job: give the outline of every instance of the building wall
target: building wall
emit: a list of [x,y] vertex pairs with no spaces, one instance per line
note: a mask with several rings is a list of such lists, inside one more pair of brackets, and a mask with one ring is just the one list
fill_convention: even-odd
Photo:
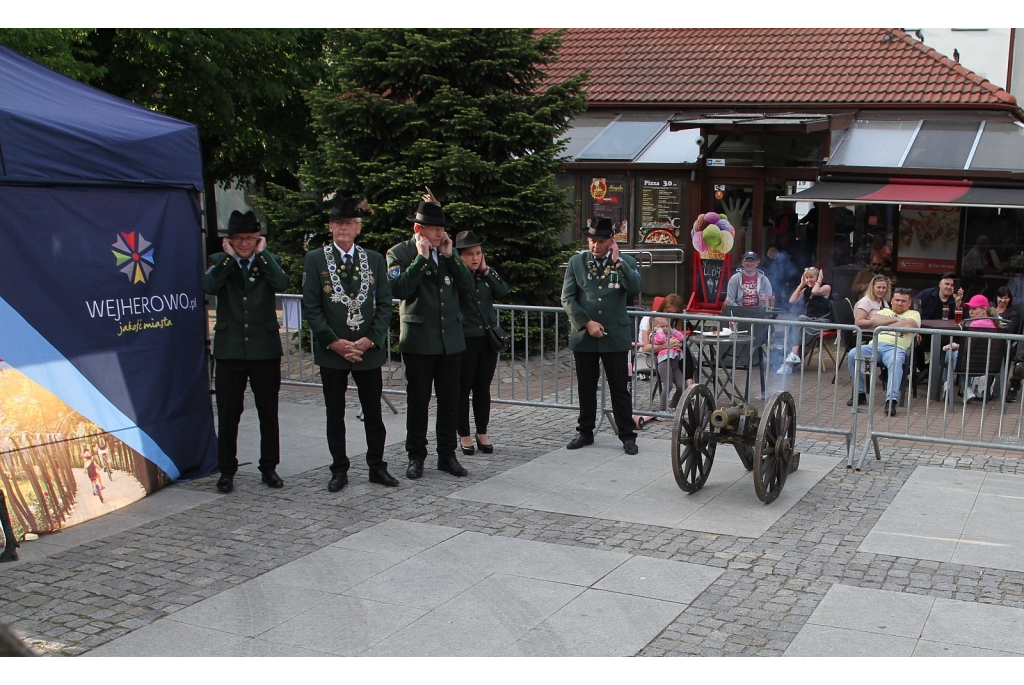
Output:
[[1017,97],[1019,103],[1024,102],[1024,29],[1018,27],[1015,31],[1013,65],[1010,92]]
[[[960,64],[1000,87],[1015,92],[1008,86],[1006,77],[1009,58],[1010,28],[965,29],[961,28],[922,28],[920,29],[904,29],[912,35],[919,31],[925,44],[952,59],[954,50],[958,51]],[[1019,54],[1021,36],[1018,30],[1015,51]]]

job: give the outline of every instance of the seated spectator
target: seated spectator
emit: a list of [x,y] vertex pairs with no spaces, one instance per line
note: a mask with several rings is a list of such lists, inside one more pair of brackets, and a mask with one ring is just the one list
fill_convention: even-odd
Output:
[[[968,303],[969,318],[966,324],[968,329],[986,329],[993,330],[997,329],[997,324],[990,318],[989,301],[983,294],[973,296]],[[965,402],[984,400],[986,393],[986,389],[978,386],[977,378],[968,379],[964,393]],[[946,353],[946,360],[947,366],[944,370],[944,379],[950,364],[955,369],[960,344],[952,341],[942,348]],[[948,357],[952,356],[951,363]]]
[[1020,323],[1018,311],[1012,308],[1013,300],[1013,296],[1010,290],[1007,286],[1002,286],[996,290],[996,300],[995,315],[1004,321],[1008,332],[1013,333],[1020,333],[1019,327]]
[[[798,320],[828,323],[832,322],[832,309],[828,299],[831,293],[831,286],[823,283],[824,273],[813,266],[804,271],[800,282],[788,300],[792,308],[803,308],[804,312],[798,316]],[[793,372],[792,365],[801,363],[801,348],[822,334],[822,330],[814,328],[802,328],[802,336],[793,329],[791,337],[801,337],[801,342],[795,343],[777,373],[781,375]]]
[[[673,356],[672,362],[681,369],[685,387],[693,385],[696,372],[696,363],[692,354],[682,339],[671,337],[660,344],[652,340],[653,329],[651,317],[642,317],[639,328],[640,350],[653,354],[656,360],[659,374],[661,373],[661,352],[667,349],[676,350],[680,353]],[[682,297],[675,293],[666,295],[655,311],[661,313],[682,314],[685,307]],[[682,387],[669,387],[662,381],[662,409],[664,411],[668,392],[674,389],[674,395],[669,406],[674,409],[683,389]],[[673,329],[684,335],[683,319],[668,319]]]
[[929,288],[921,291],[918,297],[921,303],[920,315],[921,319],[942,319],[944,311],[947,319],[953,319],[956,311],[961,305],[964,294],[962,286],[955,294],[954,289],[956,281],[956,275],[950,272],[943,274],[937,287]]
[[[905,357],[915,334],[889,331],[878,334],[878,361],[886,367],[888,374],[885,408],[886,413],[893,417],[896,413]],[[910,310],[911,298],[911,289],[897,288],[893,296],[891,307],[883,309],[871,317],[870,322],[873,328],[884,326],[906,327],[916,329],[920,327],[921,318],[918,312]],[[848,358],[848,362],[850,374],[856,385],[857,395],[848,402],[848,406],[852,406],[855,401],[859,406],[867,403],[863,374],[856,367],[856,357],[852,353]],[[873,353],[872,344],[863,344],[860,349],[861,357],[870,357]]]
[[873,252],[871,255],[869,268],[858,273],[855,278],[852,287],[852,291],[855,300],[862,298],[866,295],[870,284],[876,276],[884,276],[888,278],[890,283],[894,284],[897,281],[895,275],[890,271],[884,270],[884,260],[880,254]]
[[983,275],[991,275],[999,272],[992,259],[991,241],[987,235],[979,235],[973,248],[965,254],[962,263],[963,273],[968,276]]
[[730,278],[727,287],[726,305],[753,307],[760,306],[760,297],[770,297],[773,293],[772,287],[768,278],[758,267],[760,260],[756,252],[751,251],[744,254],[741,261],[742,267]]
[[887,301],[889,297],[890,283],[889,279],[883,275],[876,275],[872,279],[864,296],[856,302],[854,308],[856,325],[866,331],[874,330],[871,321],[871,316],[890,306]]

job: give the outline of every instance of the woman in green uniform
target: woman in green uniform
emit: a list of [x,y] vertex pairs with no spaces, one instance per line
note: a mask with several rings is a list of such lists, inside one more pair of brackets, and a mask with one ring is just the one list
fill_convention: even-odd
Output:
[[471,292],[459,294],[466,348],[461,359],[461,383],[458,410],[458,429],[463,455],[473,455],[475,450],[470,431],[469,409],[471,390],[473,395],[473,411],[476,427],[476,444],[483,453],[493,453],[493,447],[487,435],[490,407],[490,388],[499,355],[491,349],[487,329],[498,324],[497,315],[493,306],[495,298],[505,297],[510,288],[486,262],[482,247],[486,239],[478,237],[471,231],[462,231],[456,235],[455,246],[461,258],[473,275],[473,287]]

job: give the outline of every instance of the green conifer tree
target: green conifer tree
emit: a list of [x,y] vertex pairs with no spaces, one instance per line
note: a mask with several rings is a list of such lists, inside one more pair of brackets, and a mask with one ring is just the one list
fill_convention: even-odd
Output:
[[322,199],[337,189],[350,196],[368,198],[375,214],[366,219],[359,242],[381,252],[411,236],[411,224],[405,219],[413,210],[428,185],[457,225],[453,232],[469,229],[487,238],[488,263],[495,265],[512,285],[511,303],[549,304],[557,301],[561,281],[558,268],[571,251],[556,239],[569,223],[565,194],[555,185],[554,174],[560,169],[561,137],[571,116],[584,110],[583,74],[558,84],[547,83],[544,67],[557,59],[560,34],[537,35],[530,29],[353,29],[336,31],[328,39],[331,75],[308,94],[318,143],[306,155],[299,173],[305,194],[270,185],[261,207],[271,224],[274,250],[282,254],[297,286],[304,252],[329,240],[326,225],[330,202]]

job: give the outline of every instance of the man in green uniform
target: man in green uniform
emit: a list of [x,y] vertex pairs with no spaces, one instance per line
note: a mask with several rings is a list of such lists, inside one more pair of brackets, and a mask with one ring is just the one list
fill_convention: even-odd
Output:
[[394,296],[402,300],[400,309],[401,319],[400,347],[405,365],[408,404],[406,449],[410,457],[406,475],[409,479],[421,478],[427,450],[428,409],[432,385],[437,398],[436,443],[439,469],[460,477],[468,474],[455,457],[459,390],[460,358],[465,345],[460,309],[459,292],[470,293],[472,277],[467,267],[453,250],[453,242],[444,229],[453,225],[446,218],[439,203],[425,200],[419,204],[416,214],[407,219],[413,223],[414,237],[391,248],[387,255],[388,275]]
[[275,472],[280,459],[278,409],[278,395],[280,387],[280,359],[283,354],[274,294],[286,290],[288,278],[280,266],[280,259],[266,250],[266,241],[259,233],[259,224],[253,212],[233,211],[229,219],[228,236],[223,242],[224,252],[211,255],[209,260],[212,265],[202,279],[203,292],[217,297],[217,313],[213,349],[216,366],[215,389],[218,414],[218,461],[221,475],[217,483],[218,490],[227,493],[233,490],[233,478],[237,470],[237,435],[247,380],[252,388],[260,424],[261,450],[259,465],[263,482],[273,488],[283,487],[283,481]]
[[363,414],[370,482],[390,486],[400,484],[387,470],[387,463],[383,460],[386,432],[381,410],[382,378],[381,366],[386,362],[386,341],[392,314],[391,292],[383,256],[353,243],[360,232],[362,217],[369,210],[365,202],[358,203],[338,193],[335,199],[329,221],[333,242],[325,247],[308,252],[305,258],[303,280],[303,309],[313,337],[314,362],[320,366],[326,408],[328,446],[332,456],[331,474],[328,490],[335,493],[347,485],[350,462],[347,456],[345,417],[345,394],[350,372],[356,385]]
[[567,445],[568,449],[577,449],[593,443],[597,408],[596,396],[600,375],[599,363],[603,364],[610,391],[617,432],[627,454],[637,454],[628,376],[628,355],[632,347],[633,329],[626,308],[627,297],[637,295],[641,290],[641,282],[636,262],[632,257],[620,254],[617,243],[612,239],[613,229],[610,219],[600,218],[583,232],[588,238],[589,252],[579,253],[570,258],[563,285],[561,300],[571,322],[569,345],[574,354],[578,382],[580,410],[576,437]]

